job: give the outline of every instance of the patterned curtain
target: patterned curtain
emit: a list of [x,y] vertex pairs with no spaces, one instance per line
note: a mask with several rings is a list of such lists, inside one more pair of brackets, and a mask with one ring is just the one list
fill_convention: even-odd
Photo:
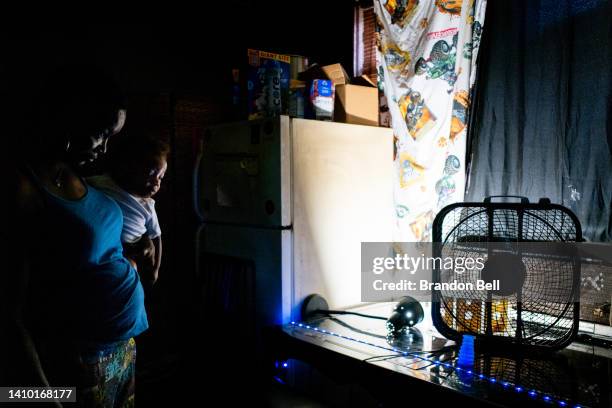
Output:
[[395,196],[396,224],[394,240],[398,242],[427,241],[431,239],[431,226],[436,213],[446,205],[464,200],[466,137],[471,90],[476,74],[475,65],[485,16],[486,0],[374,0],[374,7],[377,18],[377,54],[379,70],[379,86],[383,89],[388,101],[395,138],[395,156],[396,170]]

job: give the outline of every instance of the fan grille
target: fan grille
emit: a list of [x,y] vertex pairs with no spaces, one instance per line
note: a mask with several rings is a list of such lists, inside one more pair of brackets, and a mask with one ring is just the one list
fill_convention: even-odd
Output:
[[[539,242],[575,242],[580,240],[580,227],[569,210],[559,206],[542,208],[536,204],[519,205],[487,204],[462,204],[442,211],[434,223],[434,241],[439,242],[439,256],[455,258],[464,257],[490,259],[486,243],[497,242],[496,247],[503,246],[511,253],[517,254],[525,267],[525,278],[520,290],[515,293],[502,295],[480,290],[442,290],[434,294],[434,313],[438,313],[437,324],[444,326],[442,331],[458,336],[464,333],[530,346],[561,347],[569,342],[577,326],[577,307],[574,300],[579,279],[580,266],[575,257],[558,257],[522,252],[518,243]],[[455,281],[475,284],[482,276],[482,269],[476,268],[458,274],[451,270],[438,270],[434,280],[442,283]]]

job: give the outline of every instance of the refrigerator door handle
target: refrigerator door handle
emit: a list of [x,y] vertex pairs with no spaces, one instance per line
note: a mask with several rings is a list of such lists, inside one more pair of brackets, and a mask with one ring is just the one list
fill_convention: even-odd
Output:
[[204,216],[201,211],[200,206],[200,173],[201,163],[203,158],[204,152],[204,142],[201,137],[198,142],[198,149],[195,161],[192,178],[193,182],[192,190],[193,204],[194,211],[196,215],[200,222],[204,222]]

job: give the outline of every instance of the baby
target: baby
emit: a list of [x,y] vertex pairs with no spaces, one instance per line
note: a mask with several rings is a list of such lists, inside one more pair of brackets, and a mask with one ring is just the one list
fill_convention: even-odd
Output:
[[157,280],[161,259],[162,250],[161,231],[155,209],[155,202],[152,198],[159,190],[167,168],[167,160],[169,152],[169,145],[158,138],[125,135],[110,152],[109,172],[103,175],[88,178],[88,183],[107,194],[115,200],[121,208],[124,219],[121,238],[124,248],[124,254],[137,269],[143,282],[148,285],[152,285]]

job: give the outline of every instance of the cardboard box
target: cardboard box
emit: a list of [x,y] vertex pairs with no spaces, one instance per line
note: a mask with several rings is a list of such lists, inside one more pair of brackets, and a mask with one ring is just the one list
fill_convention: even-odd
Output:
[[248,49],[249,62],[247,80],[247,92],[248,114],[249,119],[258,119],[264,117],[270,117],[288,113],[290,70],[291,57],[286,55],[271,53],[263,51]]
[[378,126],[379,122],[379,101],[378,88],[372,85],[370,81],[363,82],[360,83],[367,83],[368,85],[362,85],[348,84],[336,86],[335,93],[334,121],[355,124]]
[[321,67],[326,76],[333,82],[335,86],[349,84],[350,80],[348,75],[344,69],[341,64],[338,63],[334,64],[328,65]]

